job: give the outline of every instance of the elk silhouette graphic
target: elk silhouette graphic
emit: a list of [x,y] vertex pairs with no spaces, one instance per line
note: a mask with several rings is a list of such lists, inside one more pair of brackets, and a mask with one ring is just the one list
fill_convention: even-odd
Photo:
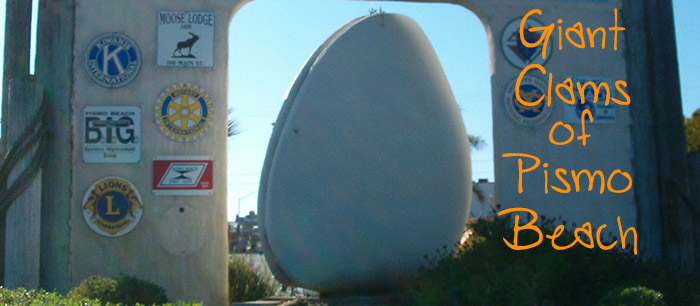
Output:
[[[186,57],[195,58],[195,56],[191,54],[191,49],[194,44],[198,41],[199,37],[199,36],[191,32],[188,33],[192,36],[192,37],[184,41],[181,41],[177,43],[177,47],[173,52],[172,58],[173,57]],[[183,55],[181,50],[186,48],[188,48],[188,55]],[[176,51],[180,53],[180,56],[175,56]]]

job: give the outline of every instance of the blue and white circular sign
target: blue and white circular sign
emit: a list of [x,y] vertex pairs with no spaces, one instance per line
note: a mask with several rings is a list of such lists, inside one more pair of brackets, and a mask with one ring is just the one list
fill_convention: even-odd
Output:
[[82,209],[84,218],[90,228],[100,235],[110,237],[116,237],[121,236],[133,230],[140,221],[143,211],[143,201],[139,192],[135,185],[125,179],[118,177],[106,177],[92,184],[84,196]]
[[[522,18],[518,18],[510,22],[504,29],[501,35],[501,46],[504,55],[509,62],[516,67],[523,68],[531,64],[537,64],[544,65],[551,56],[553,50],[552,45],[552,40],[544,40],[548,43],[544,59],[542,56],[543,51],[543,43],[531,48],[525,46],[520,36],[520,29]],[[530,29],[535,28],[542,28],[543,24],[529,17],[525,22],[523,35],[526,41],[530,43],[538,42],[542,38],[543,32],[537,31],[531,32]]]
[[130,83],[138,74],[140,70],[142,59],[140,51],[134,40],[125,34],[114,32],[102,34],[91,41],[86,50],[84,56],[84,66],[87,73],[90,78],[99,85],[106,88],[120,88]]

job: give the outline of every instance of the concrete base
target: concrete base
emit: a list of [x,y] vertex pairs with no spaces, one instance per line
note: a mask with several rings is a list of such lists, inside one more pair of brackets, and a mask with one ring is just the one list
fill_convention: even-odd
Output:
[[269,306],[273,305],[278,306],[378,306],[401,305],[407,304],[398,295],[382,295],[380,296],[356,296],[320,297],[310,297],[306,298],[302,297],[269,297],[262,300],[245,302],[233,303],[232,306]]

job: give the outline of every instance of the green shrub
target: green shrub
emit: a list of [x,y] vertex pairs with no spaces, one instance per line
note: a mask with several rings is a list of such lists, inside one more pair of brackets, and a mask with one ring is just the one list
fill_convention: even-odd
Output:
[[229,298],[231,302],[235,302],[257,300],[274,294],[276,290],[271,279],[262,273],[257,271],[242,258],[235,256],[231,256],[229,263]]
[[98,305],[101,303],[97,300],[79,296],[65,297],[53,292],[47,292],[43,290],[37,292],[20,288],[12,290],[0,287],[0,305],[20,305],[24,306],[28,305],[32,306],[37,305],[68,306]]
[[667,305],[663,302],[663,296],[660,292],[641,286],[637,286],[635,287],[611,290],[606,296],[601,299],[600,306],[663,306]]
[[147,281],[141,280],[131,276],[121,275],[117,280],[117,285],[115,294],[117,303],[121,303],[127,305],[132,305],[138,303],[149,305],[154,304],[161,304],[168,303],[169,301],[163,288]]
[[692,114],[691,118],[686,118],[684,122],[684,126],[685,130],[687,151],[690,152],[700,152],[700,109],[696,109]]
[[67,295],[68,298],[73,298],[82,297],[99,300],[103,302],[109,302],[116,303],[118,300],[116,296],[116,291],[118,283],[116,280],[110,278],[106,278],[98,276],[94,276],[85,280],[76,287],[70,290]]
[[[547,238],[537,247],[521,251],[515,251],[506,246],[503,240],[513,241],[513,220],[506,216],[487,220],[479,220],[467,227],[472,234],[464,245],[455,245],[456,252],[446,247],[431,255],[426,255],[426,266],[420,270],[419,279],[410,285],[407,294],[415,305],[598,305],[606,294],[613,288],[627,288],[643,286],[657,290],[668,305],[698,305],[700,289],[700,278],[676,274],[659,263],[646,263],[641,261],[641,257],[621,252],[616,249],[605,251],[598,248],[588,249],[579,244],[564,251],[553,250]],[[520,231],[519,236],[519,245],[525,245],[537,241],[538,235],[533,231]],[[544,218],[539,226],[544,235],[552,234],[553,230],[560,223]],[[565,245],[574,240],[573,232],[565,231],[557,240],[558,245]],[[634,295],[636,291],[632,290],[624,294]],[[585,235],[578,235],[585,241]],[[603,240],[604,245],[611,244]],[[644,291],[645,296],[650,291]]]
[[[37,292],[33,290],[28,290],[21,288],[12,290],[0,287],[0,305],[7,306],[45,306],[49,305],[54,306],[110,306],[125,305],[122,304],[101,300],[97,298],[91,299],[78,294],[79,290],[72,289],[70,295],[65,297],[53,292],[48,292],[42,289]],[[179,301],[174,303],[156,304],[162,306],[202,306],[199,304]],[[80,284],[83,288],[94,287],[99,287],[93,279],[89,279]],[[82,285],[89,281],[93,281],[91,285]],[[94,292],[84,291],[90,294],[94,294]],[[137,303],[138,306],[144,306],[144,304]],[[154,304],[145,304],[148,305],[156,305]],[[110,279],[103,279],[104,280],[112,280]]]
[[83,281],[80,285],[72,289],[67,296],[71,298],[83,297],[91,299],[97,299],[104,303],[131,305],[139,303],[148,305],[169,303],[164,289],[152,283],[129,276],[122,275],[116,279],[106,278],[95,276]]

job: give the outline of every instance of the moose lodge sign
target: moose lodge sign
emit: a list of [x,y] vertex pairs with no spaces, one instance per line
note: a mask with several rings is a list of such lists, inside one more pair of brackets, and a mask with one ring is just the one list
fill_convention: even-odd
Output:
[[158,51],[157,66],[180,67],[213,67],[214,63],[214,26],[215,12],[158,12]]

